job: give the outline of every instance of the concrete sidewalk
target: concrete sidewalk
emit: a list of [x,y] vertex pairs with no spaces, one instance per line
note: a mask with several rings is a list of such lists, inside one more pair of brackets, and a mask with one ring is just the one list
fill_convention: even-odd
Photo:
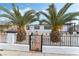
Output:
[[0,56],[79,56],[79,55],[75,55],[63,54],[50,54],[38,52],[28,52],[16,51],[11,51],[3,50],[5,51],[0,51]]

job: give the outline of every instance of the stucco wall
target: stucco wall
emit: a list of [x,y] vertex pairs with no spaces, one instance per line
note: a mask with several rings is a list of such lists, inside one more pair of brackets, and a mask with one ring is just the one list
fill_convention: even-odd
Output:
[[43,46],[42,51],[44,53],[51,53],[64,54],[79,54],[79,47],[72,47],[60,46]]
[[7,50],[12,50],[25,51],[29,51],[29,45],[17,44],[10,44],[4,43],[0,43],[0,49]]

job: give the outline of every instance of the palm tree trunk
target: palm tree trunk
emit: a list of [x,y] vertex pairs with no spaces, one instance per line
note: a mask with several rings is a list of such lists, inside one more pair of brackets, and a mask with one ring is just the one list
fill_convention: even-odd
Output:
[[24,28],[25,27],[20,27],[20,25],[17,29],[17,41],[20,42],[21,42],[26,39],[26,32]]
[[61,41],[61,37],[59,29],[59,26],[54,26],[52,27],[51,36],[50,34],[52,42],[60,42]]

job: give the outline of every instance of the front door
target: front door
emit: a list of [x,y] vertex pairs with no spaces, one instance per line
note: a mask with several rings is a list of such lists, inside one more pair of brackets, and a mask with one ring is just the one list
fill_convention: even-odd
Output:
[[42,36],[40,35],[30,35],[30,43],[29,41],[30,45],[30,51],[37,51],[41,52],[42,50]]

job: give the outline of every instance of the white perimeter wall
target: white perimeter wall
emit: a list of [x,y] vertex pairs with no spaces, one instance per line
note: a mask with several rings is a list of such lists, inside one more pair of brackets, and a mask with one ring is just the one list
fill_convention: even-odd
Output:
[[12,50],[25,51],[29,51],[29,45],[19,44],[10,44],[4,43],[0,43],[0,49],[7,50]]
[[59,46],[43,46],[42,50],[43,48],[42,52],[45,53],[51,53],[64,54],[79,54],[79,47],[71,47]]
[[[78,54],[79,56],[79,47],[72,47],[60,46],[43,46],[42,49],[42,53],[50,53],[63,54]],[[29,45],[19,44],[10,44],[4,43],[0,43],[0,49],[7,50],[11,50],[24,51],[29,51]]]

